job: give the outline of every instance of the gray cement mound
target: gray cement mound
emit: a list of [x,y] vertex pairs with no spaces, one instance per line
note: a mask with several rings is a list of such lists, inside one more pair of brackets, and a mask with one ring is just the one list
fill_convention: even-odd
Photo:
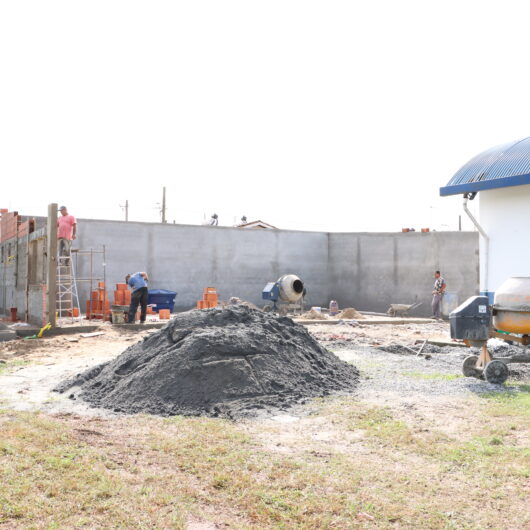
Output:
[[55,390],[59,392],[71,391],[70,397],[83,399],[95,406],[126,413],[142,412],[163,415],[200,415],[234,417],[253,415],[264,409],[284,409],[313,397],[353,391],[358,381],[359,373],[355,367],[338,359],[335,355],[318,344],[302,325],[296,324],[292,320],[238,305],[224,309],[194,310],[177,315],[165,328],[130,347],[114,360],[95,367],[59,385]]
[[6,329],[0,329],[0,342],[10,341],[13,340],[18,339],[18,337],[15,331]]

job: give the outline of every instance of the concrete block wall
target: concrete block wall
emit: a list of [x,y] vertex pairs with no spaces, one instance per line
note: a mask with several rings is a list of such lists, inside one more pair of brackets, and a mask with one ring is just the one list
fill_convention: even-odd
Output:
[[[16,277],[16,269],[17,263],[12,252],[10,256],[5,252],[4,262],[0,264],[1,269],[0,288],[0,308],[4,314],[8,314],[10,307],[18,307],[17,300]],[[14,245],[14,240],[9,240],[5,242],[6,249],[9,242],[13,242],[12,245]]]
[[478,234],[474,232],[437,232],[421,233],[329,233],[330,243],[329,264],[331,297],[337,300],[341,306],[352,305],[360,310],[385,312],[391,303],[423,303],[414,314],[427,316],[431,314],[430,303],[434,280],[433,276],[434,270],[440,270],[447,283],[447,291],[456,295],[460,303],[470,296],[478,294],[479,271]]
[[[78,237],[73,246],[84,250],[106,248],[106,278],[110,301],[115,283],[121,283],[128,272],[147,271],[151,278],[150,287],[178,291],[175,308],[180,311],[192,308],[201,297],[204,287],[215,286],[222,300],[236,296],[262,306],[261,292],[266,283],[278,279],[282,274],[293,273],[300,276],[308,288],[307,305],[326,306],[330,299],[337,299],[341,307],[352,306],[360,310],[385,312],[390,303],[424,302],[415,314],[429,315],[434,270],[440,269],[448,284],[448,291],[455,294],[460,302],[477,293],[479,286],[478,234],[473,232],[389,233],[335,233],[270,230],[248,230],[233,228],[78,219]],[[25,310],[25,251],[19,249],[18,269],[19,273],[18,287],[14,285],[14,264],[0,266],[2,280],[0,299],[6,298],[4,312],[15,306],[21,316]],[[31,320],[39,324],[42,320],[42,286],[31,285],[29,291],[29,307]],[[87,277],[90,273],[88,256],[79,258],[77,277]],[[78,283],[82,313],[89,296],[89,284]],[[94,254],[94,275],[103,276],[102,255]]]
[[6,249],[9,248],[10,252],[4,251],[4,263],[1,263],[0,294],[0,306],[5,314],[9,314],[10,308],[16,307],[18,315],[23,318],[26,304],[25,299],[26,258],[26,238],[10,238],[1,243]]
[[[38,230],[28,235],[18,238],[12,238],[0,243],[4,248],[4,262],[0,264],[0,314],[9,315],[11,307],[17,307],[17,314],[20,319],[25,319],[27,310],[29,322],[40,325],[43,321],[44,306],[43,302],[44,276],[40,279],[41,283],[27,284],[27,241],[42,240],[38,250],[42,253],[45,246],[45,229],[41,226]],[[42,256],[39,260],[39,265],[43,270],[46,257]],[[12,249],[9,258],[7,248]]]
[[[99,248],[105,244],[107,268],[106,273],[108,290],[112,293],[115,283],[123,282],[127,272],[146,271],[150,276],[150,288],[162,288],[178,292],[175,308],[181,310],[195,307],[196,301],[201,299],[204,287],[213,286],[217,288],[220,298],[226,300],[234,295],[262,306],[261,292],[267,282],[276,280],[281,274],[296,273],[307,283],[309,291],[307,299],[309,304],[321,304],[329,299],[328,256],[328,233],[264,230],[247,230],[224,227],[212,227],[78,219],[78,238],[75,245],[82,249]],[[78,276],[88,274],[86,259],[81,267],[81,259]],[[88,290],[80,288],[80,295],[84,302],[88,297]]]
[[[108,288],[112,292],[114,283],[122,282],[126,272],[145,271],[151,275],[150,287],[177,290],[176,308],[182,310],[194,307],[205,286],[216,286],[222,300],[234,295],[262,306],[261,292],[265,284],[288,272],[298,274],[306,284],[308,290],[307,305],[327,305],[330,299],[337,299],[342,307],[352,306],[369,311],[386,311],[390,303],[424,302],[417,314],[429,314],[434,270],[441,269],[448,283],[448,291],[456,293],[460,302],[478,292],[478,234],[473,232],[388,233],[333,233],[267,230],[245,230],[234,228],[89,220],[80,219],[77,246],[84,248],[106,246]],[[82,292],[83,300],[89,293]]]

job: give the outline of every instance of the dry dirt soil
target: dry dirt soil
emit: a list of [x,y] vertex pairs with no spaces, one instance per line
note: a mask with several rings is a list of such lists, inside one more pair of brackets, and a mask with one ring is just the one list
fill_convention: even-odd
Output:
[[75,335],[0,343],[0,503],[0,528],[410,528],[529,529],[528,496],[530,492],[530,371],[519,364],[505,386],[462,377],[461,362],[470,351],[459,347],[424,347],[421,357],[414,354],[427,337],[449,340],[447,323],[373,325],[309,325],[309,330],[323,345],[361,370],[361,383],[353,395],[333,396],[281,413],[276,412],[237,422],[207,418],[160,418],[146,415],[124,416],[86,406],[50,391],[59,381],[115,356],[151,331],[133,333],[104,326],[104,335],[86,338]]

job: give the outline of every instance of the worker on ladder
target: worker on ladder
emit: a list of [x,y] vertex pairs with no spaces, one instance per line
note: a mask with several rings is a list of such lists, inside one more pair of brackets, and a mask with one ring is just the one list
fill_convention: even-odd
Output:
[[65,258],[63,265],[68,265],[71,253],[72,241],[76,239],[77,223],[75,217],[68,213],[66,206],[62,206],[58,209],[61,214],[57,221],[58,232],[57,230],[59,256]]

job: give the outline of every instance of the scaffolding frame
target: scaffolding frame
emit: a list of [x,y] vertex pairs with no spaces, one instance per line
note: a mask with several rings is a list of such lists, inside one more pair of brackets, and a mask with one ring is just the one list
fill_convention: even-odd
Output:
[[[57,260],[56,293],[56,308],[57,318],[59,322],[69,319],[72,323],[81,314],[76,280],[75,267],[70,255],[58,256]],[[78,310],[78,314],[76,318],[75,311],[76,306]]]
[[[65,279],[57,276],[57,300],[59,304],[57,310],[60,320],[74,322],[83,318],[79,301],[77,282],[88,284],[89,288],[90,312],[87,317],[89,321],[104,319],[107,299],[106,280],[106,248],[103,244],[101,248],[79,249],[71,249],[70,256],[59,256],[58,267],[58,272],[61,266],[61,260],[68,259],[71,273],[64,282],[59,281]],[[101,312],[92,310],[92,293],[99,282],[103,282],[104,286],[103,293],[103,308]],[[88,277],[76,278],[76,273],[79,269],[79,262],[88,257],[89,263]],[[61,314],[65,309],[61,307],[63,299],[68,300],[69,296],[72,304],[68,310],[71,314],[65,317]],[[101,256],[101,265],[102,271],[101,275],[95,275],[95,260],[97,256]],[[77,306],[79,313],[78,317],[74,317],[74,298],[77,302]]]

